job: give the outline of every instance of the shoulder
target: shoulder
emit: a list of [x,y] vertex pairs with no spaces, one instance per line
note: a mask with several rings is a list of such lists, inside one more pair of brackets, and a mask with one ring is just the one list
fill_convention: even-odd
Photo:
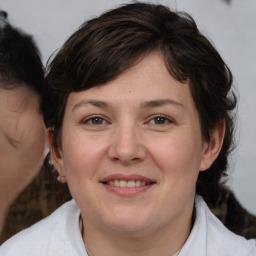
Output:
[[211,212],[204,201],[201,197],[196,197],[196,205],[197,211],[201,211],[205,217],[207,232],[207,250],[209,255],[232,256],[251,256],[256,255],[256,240],[247,240],[243,237],[237,235],[232,232],[225,227]]
[[26,255],[34,255],[41,256],[46,255],[48,249],[50,245],[52,240],[57,238],[58,234],[62,236],[69,232],[65,232],[69,224],[67,220],[74,219],[77,214],[79,210],[77,206],[73,200],[66,203],[59,208],[48,217],[39,222],[35,224],[29,228],[19,233],[4,243],[0,248],[0,255],[10,256],[19,255],[19,256]]

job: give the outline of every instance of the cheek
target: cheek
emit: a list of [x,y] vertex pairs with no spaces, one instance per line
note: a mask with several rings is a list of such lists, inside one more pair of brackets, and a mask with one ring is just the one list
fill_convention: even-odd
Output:
[[[158,140],[158,144],[154,143],[152,144],[151,151],[152,157],[159,167],[163,172],[165,176],[172,176],[179,177],[183,181],[187,178],[185,177],[197,176],[199,170],[199,166],[201,158],[201,148],[196,141],[193,136],[179,136],[174,134],[168,138],[168,137]],[[158,145],[157,147],[154,145]]]
[[15,135],[18,139],[20,143],[22,151],[21,152],[29,164],[33,168],[39,169],[43,161],[44,156],[46,147],[46,142],[45,129],[43,123],[42,116],[36,113],[28,113],[21,117]]
[[80,179],[86,178],[86,179],[90,178],[91,179],[94,175],[97,169],[101,159],[102,159],[106,151],[103,144],[98,141],[88,137],[84,136],[79,136],[79,134],[72,134],[75,136],[70,136],[68,139],[63,141],[63,153],[64,151],[63,157],[66,174],[68,176],[76,177]]
[[154,157],[154,161],[157,165],[159,170],[161,171],[162,183],[162,193],[159,193],[158,199],[160,204],[165,205],[166,212],[170,211],[170,205],[178,208],[187,205],[188,202],[192,201],[195,193],[195,188],[199,170],[200,156],[199,151],[200,153],[199,147],[197,148],[196,144],[193,139],[189,139],[184,137],[174,138],[163,141],[162,146],[155,148],[152,154]]
[[40,117],[34,119],[30,128],[28,131],[28,137],[30,137],[30,139],[26,139],[26,143],[29,144],[30,144],[30,151],[32,147],[35,151],[37,151],[39,155],[44,153],[46,146],[46,138],[45,129],[41,115]]

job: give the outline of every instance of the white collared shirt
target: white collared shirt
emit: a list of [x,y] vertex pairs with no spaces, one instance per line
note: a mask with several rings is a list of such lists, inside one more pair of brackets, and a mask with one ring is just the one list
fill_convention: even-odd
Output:
[[[84,256],[88,256],[83,241],[79,226],[80,210],[73,200],[66,203],[49,216],[31,227],[19,233],[2,245],[0,249],[0,256]],[[197,196],[195,201],[196,213],[196,218],[191,232],[186,242],[177,256],[256,256],[256,240],[247,240],[234,234],[224,227],[220,221],[213,215],[201,197]]]

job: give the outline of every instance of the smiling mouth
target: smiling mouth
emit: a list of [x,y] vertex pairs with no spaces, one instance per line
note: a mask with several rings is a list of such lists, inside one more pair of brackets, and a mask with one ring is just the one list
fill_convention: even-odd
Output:
[[103,183],[103,184],[116,187],[129,188],[137,187],[148,186],[153,184],[156,182],[149,182],[138,180],[128,180],[130,181],[122,180],[112,180],[104,182]]

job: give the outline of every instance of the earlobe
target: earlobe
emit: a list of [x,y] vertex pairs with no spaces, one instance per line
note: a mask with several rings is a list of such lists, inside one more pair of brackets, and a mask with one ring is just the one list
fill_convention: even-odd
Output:
[[217,158],[222,147],[223,142],[225,134],[225,121],[223,120],[218,124],[211,134],[209,142],[206,142],[204,143],[202,160],[201,159],[200,167],[200,171],[204,171],[208,169],[216,159]]
[[58,172],[60,176],[65,177],[65,173],[63,168],[63,164],[62,153],[59,148],[56,147],[53,138],[53,130],[50,128],[48,128],[46,132],[46,135],[48,143],[50,150],[53,163]]

